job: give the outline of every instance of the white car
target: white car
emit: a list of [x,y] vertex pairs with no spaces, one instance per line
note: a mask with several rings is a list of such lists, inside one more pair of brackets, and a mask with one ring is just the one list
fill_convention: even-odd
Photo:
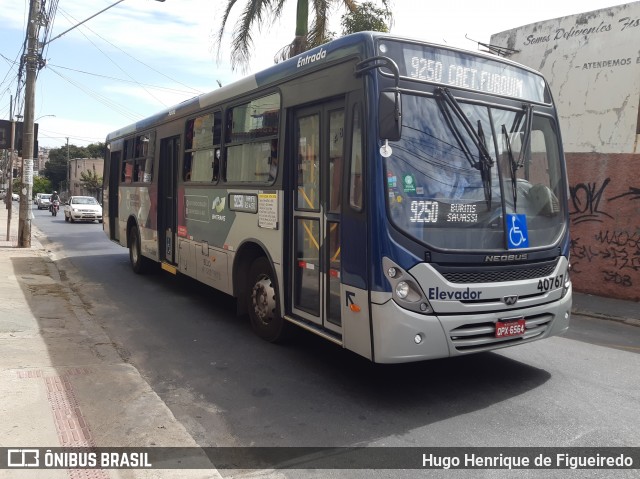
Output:
[[102,207],[94,197],[88,196],[71,196],[64,206],[64,210],[65,221],[69,222],[82,221],[97,221],[101,224],[103,222],[102,213]]
[[42,209],[49,209],[50,203],[51,194],[40,194],[37,198],[36,203],[39,210]]
[[15,193],[12,193],[12,200],[15,201],[19,201],[20,199],[20,198],[19,194]]

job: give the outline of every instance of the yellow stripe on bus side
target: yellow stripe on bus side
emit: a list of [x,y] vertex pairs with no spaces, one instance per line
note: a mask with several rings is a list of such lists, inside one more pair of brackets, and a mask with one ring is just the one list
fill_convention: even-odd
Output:
[[161,263],[161,268],[166,271],[167,271],[172,274],[176,275],[177,273],[177,269],[176,267],[164,262]]

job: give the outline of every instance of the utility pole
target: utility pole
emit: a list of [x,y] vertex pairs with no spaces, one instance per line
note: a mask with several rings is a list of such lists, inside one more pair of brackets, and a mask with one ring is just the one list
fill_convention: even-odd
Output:
[[33,158],[35,142],[34,133],[34,115],[36,74],[40,64],[40,57],[38,39],[41,16],[41,5],[40,0],[30,0],[30,6],[27,36],[27,52],[24,58],[26,74],[23,133],[22,184],[19,213],[18,246],[27,248],[31,247],[31,232],[33,172]]
[[[20,198],[18,239],[18,247],[31,247],[31,220],[33,216],[31,209],[32,204],[33,171],[35,139],[34,117],[36,74],[38,69],[42,67],[40,49],[90,19],[125,0],[119,0],[99,12],[62,33],[51,40],[41,45],[38,39],[41,22],[46,21],[41,10],[41,0],[30,0],[29,18],[27,30],[27,52],[22,59],[26,69],[23,135],[22,186]],[[156,0],[162,2],[165,0]]]
[[71,192],[70,182],[71,170],[70,160],[69,143],[69,137],[66,137],[67,155],[66,160],[67,168],[66,166],[67,174],[66,191],[67,201],[70,196],[71,196],[70,192]]
[[8,180],[7,191],[5,199],[7,204],[7,224],[6,241],[10,241],[11,218],[12,212],[13,175],[13,165],[15,149],[15,122],[13,118],[13,97],[11,94],[10,101],[10,112],[11,130],[10,151],[10,155],[8,165]]

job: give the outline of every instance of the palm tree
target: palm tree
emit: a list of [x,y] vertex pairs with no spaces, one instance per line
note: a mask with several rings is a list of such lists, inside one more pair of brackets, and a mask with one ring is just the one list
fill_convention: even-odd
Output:
[[341,22],[343,35],[347,35],[353,33],[361,31],[375,31],[389,33],[393,20],[393,16],[391,11],[390,0],[380,0],[383,8],[379,8],[373,2],[369,1],[359,4],[357,10],[343,15]]
[[[291,44],[285,46],[278,54],[276,60],[289,58],[328,41],[331,37],[328,27],[327,15],[330,8],[333,4],[341,4],[350,12],[355,12],[358,4],[353,0],[297,0],[297,8],[295,36]],[[239,68],[244,70],[249,63],[253,44],[252,29],[254,25],[261,26],[268,21],[268,16],[271,23],[280,16],[287,0],[246,0],[244,9],[232,38],[231,51],[232,67],[233,71]],[[239,0],[228,0],[216,40],[219,52],[225,28],[231,11]],[[309,13],[310,7],[313,13],[313,22],[309,30]]]

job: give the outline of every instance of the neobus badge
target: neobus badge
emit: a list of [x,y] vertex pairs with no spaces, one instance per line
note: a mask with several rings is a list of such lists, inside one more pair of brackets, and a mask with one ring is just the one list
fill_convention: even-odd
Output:
[[298,59],[297,66],[298,68],[307,64],[312,63],[321,59],[324,59],[326,56],[326,50],[322,48],[321,48],[319,52],[315,54],[307,55]]

